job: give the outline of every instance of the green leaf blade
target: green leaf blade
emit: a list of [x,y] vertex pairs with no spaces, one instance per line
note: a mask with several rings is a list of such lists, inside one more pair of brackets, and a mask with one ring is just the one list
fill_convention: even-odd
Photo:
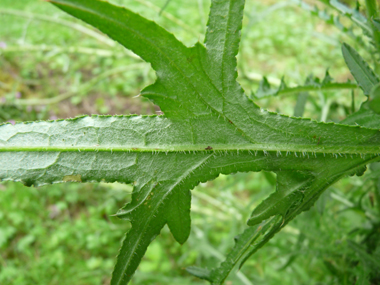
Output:
[[[319,196],[329,185],[344,176],[358,173],[369,163],[379,160],[380,146],[380,130],[331,123],[325,124],[306,119],[292,118],[260,109],[244,93],[236,81],[236,56],[238,51],[244,0],[212,0],[206,47],[199,43],[188,49],[172,35],[156,24],[130,11],[101,1],[79,0],[49,0],[56,6],[94,26],[150,62],[157,73],[157,82],[144,89],[141,94],[159,105],[166,116],[103,116],[85,117],[68,120],[10,125],[0,125],[0,179],[21,181],[29,185],[74,181],[78,182],[115,181],[134,184],[132,200],[117,213],[118,217],[129,220],[132,224],[121,249],[111,283],[124,284],[130,280],[151,241],[157,236],[167,223],[175,239],[181,243],[185,242],[190,232],[190,190],[198,184],[215,178],[220,174],[263,170],[278,173],[277,191],[255,209],[249,224],[263,224],[249,230],[240,239],[220,270],[192,272],[217,284],[222,283],[235,265],[240,265],[298,214],[310,208]],[[372,83],[367,70],[347,48],[348,54],[359,69],[359,77],[368,77],[363,84],[366,88]],[[327,76],[321,84],[331,84],[331,77]],[[287,86],[283,85],[279,88],[284,91]]]
[[255,225],[275,215],[280,215],[284,218],[291,207],[295,207],[302,202],[304,196],[304,192],[309,186],[314,177],[310,173],[303,171],[282,171],[277,173],[277,189],[278,190],[256,207],[247,223],[250,226]]
[[191,194],[189,190],[180,189],[176,189],[170,196],[170,202],[168,202],[165,213],[165,217],[170,230],[173,236],[178,243],[184,244],[188,238],[190,234],[191,226],[190,209],[191,205]]
[[151,63],[156,70],[161,68],[171,62],[170,58],[172,53],[176,53],[184,47],[182,43],[177,40],[174,36],[158,25],[127,9],[113,5],[104,1],[80,0],[47,0],[64,11],[82,20],[95,27],[138,55],[146,61]]
[[[51,0],[49,1],[64,11],[92,25],[138,55],[146,61],[151,63],[153,68],[157,73],[158,80],[155,84],[143,90],[142,95],[152,99],[157,104],[161,106],[161,110],[169,117],[176,117],[183,118],[183,113],[194,116],[201,114],[210,114],[209,107],[205,105],[202,99],[194,100],[202,94],[206,100],[215,95],[216,91],[208,95],[213,88],[210,82],[207,90],[203,87],[204,81],[198,84],[200,74],[204,73],[199,62],[199,53],[205,52],[205,48],[199,44],[191,49],[186,47],[171,34],[157,24],[142,17],[124,8],[115,6],[103,1],[81,0]],[[221,100],[212,100],[216,109],[220,111],[222,104]],[[174,109],[180,109],[181,112],[175,112]],[[183,88],[178,88],[179,84]]]
[[350,46],[344,43],[342,46],[342,50],[343,56],[348,67],[350,71],[359,85],[363,90],[365,95],[369,95],[373,87],[379,82],[379,78],[377,76],[369,66],[359,54]]
[[[94,116],[56,122],[43,122],[27,124],[5,125],[0,126],[1,141],[3,145],[0,154],[0,178],[5,179],[25,179],[29,185],[64,181],[63,174],[66,180],[97,181],[134,183],[134,189],[131,203],[126,205],[117,215],[132,222],[132,230],[127,236],[119,256],[113,279],[114,284],[122,284],[130,279],[152,239],[157,235],[164,224],[168,223],[173,234],[179,242],[184,242],[188,236],[190,219],[188,214],[189,196],[178,203],[178,195],[184,195],[198,183],[213,179],[221,173],[228,174],[240,171],[312,171],[319,174],[329,165],[342,176],[345,172],[344,166],[366,163],[359,155],[352,159],[342,156],[334,157],[329,153],[326,158],[321,154],[316,155],[295,153],[288,156],[284,153],[271,151],[257,151],[255,144],[244,150],[248,145],[234,130],[229,122],[225,122],[222,129],[208,133],[213,124],[206,128],[195,128],[196,132],[184,134],[188,122],[183,124],[158,117],[146,117],[130,116],[124,117]],[[26,141],[34,141],[41,148],[31,152],[9,152],[6,145],[9,140],[12,147],[22,147]],[[174,219],[172,215],[173,206],[177,212],[181,212],[181,219]],[[284,215],[284,211],[271,211],[265,218],[271,215]],[[62,151],[41,151],[52,146]],[[369,132],[367,140],[373,138],[373,130],[361,129]],[[229,134],[228,141],[219,136],[221,132]],[[48,164],[48,167],[34,164],[36,160]],[[17,171],[8,169],[18,161]],[[63,142],[61,138],[67,138],[69,133],[73,139]],[[333,171],[326,171],[334,178],[337,174]],[[321,178],[324,182],[332,180],[322,175]],[[314,191],[322,191],[318,183]],[[52,155],[51,159],[44,159],[45,155]],[[206,142],[212,142],[211,151]],[[278,203],[277,198],[270,206]],[[228,143],[236,143],[233,147]]]
[[160,232],[165,223],[161,215],[154,218],[150,218],[148,222],[141,219],[134,221],[132,228],[128,232],[120,249],[116,264],[112,274],[111,285],[121,285],[128,284],[146,251],[147,247]]
[[236,56],[238,52],[240,40],[240,33],[242,26],[243,13],[245,0],[225,0],[227,1],[212,0],[211,5],[209,18],[205,41],[205,44],[207,49],[209,69],[213,71],[208,73],[215,83],[225,92],[229,89],[233,89],[236,88],[236,81],[237,75],[236,64]]
[[[223,81],[230,87],[220,90],[210,76],[214,69],[206,65],[208,56],[203,46],[199,44],[190,50],[182,45],[176,43],[176,52],[171,51],[169,63],[162,64],[165,68],[152,66],[157,69],[158,77],[157,83],[141,92],[146,96],[153,96],[156,103],[160,105],[162,110],[174,118],[182,119],[186,116],[194,118],[206,117],[218,121],[231,122],[233,128],[250,143],[262,145],[270,145],[273,140],[288,145],[284,150],[292,151],[292,144],[297,146],[308,144],[313,140],[307,137],[307,133],[312,133],[324,142],[324,150],[328,147],[330,139],[336,138],[331,136],[327,139],[324,125],[283,117],[283,120],[278,120],[278,115],[262,111],[250,100],[246,96],[236,82],[232,86],[227,79]],[[241,7],[243,2],[226,0],[223,7],[228,7],[227,12],[232,13],[234,7]],[[232,27],[239,29],[241,22],[241,16],[233,21]],[[225,37],[236,41],[239,37],[235,33]],[[130,23],[140,33],[140,26],[136,23]],[[332,144],[341,145],[343,140],[337,140]],[[101,15],[106,12],[101,10],[102,6],[96,11]],[[77,0],[61,0],[65,2],[76,3]],[[121,34],[111,30],[115,38]],[[291,144],[285,137],[293,137]],[[293,125],[297,131],[287,127]],[[323,147],[316,147],[319,152]],[[108,27],[102,27],[107,32]],[[298,131],[303,129],[303,135]],[[237,52],[236,48],[230,51]],[[227,68],[234,69],[233,65]],[[127,32],[128,27],[124,27]],[[302,151],[306,151],[303,147]]]
[[[310,172],[284,171],[279,171],[278,178],[277,190],[259,205],[253,212],[253,219],[247,222],[253,226],[246,229],[243,234],[238,237],[234,247],[220,266],[211,271],[211,276],[212,284],[222,284],[227,277],[236,267],[241,268],[245,261],[264,245],[291,220],[300,213],[309,209],[315,202],[318,198],[330,185],[344,176],[358,173],[360,169],[368,163],[380,160],[380,156],[374,156],[363,160],[362,158],[344,159],[336,158],[340,161],[326,160],[321,157],[314,160],[314,164],[315,168]],[[295,196],[295,199],[287,199],[290,195]],[[311,172],[316,176],[311,180]]]

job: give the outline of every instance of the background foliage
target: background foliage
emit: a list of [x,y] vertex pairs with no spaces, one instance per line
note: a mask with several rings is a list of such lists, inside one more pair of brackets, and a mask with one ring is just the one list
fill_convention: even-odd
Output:
[[[0,121],[14,121],[72,117],[81,114],[103,113],[108,114],[146,114],[159,113],[159,109],[141,98],[133,98],[141,88],[154,81],[154,75],[149,66],[105,38],[97,39],[77,30],[84,25],[43,2],[32,0],[11,1],[3,0],[0,4]],[[112,215],[125,203],[125,196],[129,196],[132,187],[118,184],[68,184],[29,188],[17,183],[1,183],[0,188],[0,284],[31,284],[107,284],[120,240],[127,227]],[[357,246],[347,241],[352,240],[364,246],[380,240],[379,217],[380,206],[375,199],[376,183],[368,170],[364,177],[344,179],[326,191],[316,206],[291,223],[249,261],[239,274],[230,277],[229,284],[334,284],[351,284],[367,275],[373,265]],[[344,40],[360,51],[357,43],[334,27],[298,7],[294,2],[268,1],[247,1],[241,47],[238,60],[240,81],[247,93],[257,90],[261,73],[274,83],[285,74],[288,82],[302,83],[311,72],[323,78],[326,68],[330,66],[330,75],[341,82],[350,77],[341,55],[340,42]],[[221,253],[232,246],[233,237],[242,230],[252,209],[275,188],[274,177],[270,172],[220,176],[217,180],[200,185],[193,191],[192,220],[192,234],[184,246],[176,244],[166,227],[149,248],[131,284],[203,284],[200,280],[189,277],[184,268],[190,265],[207,266],[225,258]],[[189,45],[202,38],[210,1],[201,0],[188,2],[173,0],[159,13],[167,1],[121,0],[111,2],[124,5],[159,23]],[[325,121],[339,121],[352,111],[351,92],[310,92],[305,108],[305,116]],[[259,104],[263,107],[293,116],[298,94],[288,96],[262,99]],[[358,91],[354,103],[357,109],[364,97]],[[380,260],[379,252],[372,255]]]

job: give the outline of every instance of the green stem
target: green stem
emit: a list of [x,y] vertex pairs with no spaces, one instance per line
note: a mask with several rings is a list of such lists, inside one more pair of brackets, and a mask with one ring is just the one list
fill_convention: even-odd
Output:
[[300,86],[292,88],[289,88],[279,91],[277,95],[288,95],[301,92],[322,91],[335,90],[350,89],[350,90],[358,88],[357,84],[351,83],[331,83],[320,87],[316,86]]
[[[331,83],[320,86],[307,85],[305,86],[299,86],[293,83],[287,84],[288,88],[279,91],[275,96],[284,95],[290,95],[296,93],[307,92],[318,91],[341,90],[347,89],[352,90],[359,88],[357,84],[348,82],[344,83],[340,83],[336,82],[337,83]],[[261,74],[250,72],[251,73],[246,73],[242,76],[254,82],[258,83],[264,78]],[[271,77],[267,77],[268,82],[272,85],[277,87],[281,85],[281,80],[277,78]],[[269,96],[264,96],[259,98],[261,99]]]
[[166,0],[165,4],[164,4],[159,12],[159,15],[163,14],[162,13],[166,8],[170,2],[172,0]]

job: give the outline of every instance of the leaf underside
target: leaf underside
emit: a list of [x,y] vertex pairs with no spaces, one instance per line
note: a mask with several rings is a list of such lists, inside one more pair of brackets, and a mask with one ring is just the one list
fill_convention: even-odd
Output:
[[[50,0],[57,7],[97,28],[150,63],[157,73],[157,81],[143,90],[141,94],[160,106],[165,116],[86,116],[67,120],[0,125],[0,179],[5,180],[20,181],[27,185],[39,185],[69,181],[92,182],[98,181],[132,183],[134,188],[131,202],[118,211],[117,216],[130,221],[133,226],[124,239],[113,274],[111,284],[126,284],[131,278],[151,241],[159,234],[162,227],[167,223],[176,240],[181,244],[185,242],[190,232],[190,190],[199,183],[214,179],[220,174],[253,171],[274,171],[277,175],[277,190],[256,208],[248,222],[250,226],[237,240],[235,247],[221,266],[210,271],[194,268],[189,271],[216,284],[222,284],[234,267],[239,266],[298,214],[310,208],[319,196],[330,184],[347,175],[361,174],[366,164],[379,160],[380,146],[380,132],[378,128],[318,122],[307,119],[293,118],[262,110],[247,97],[237,82],[236,57],[238,51],[244,4],[244,0],[212,0],[205,43],[198,43],[192,47],[186,47],[171,34],[156,24],[126,9],[100,1],[88,0]],[[353,74],[364,91],[367,85],[360,82]],[[370,77],[368,85],[374,83],[374,77]],[[346,48],[349,53],[355,57],[351,50]]]

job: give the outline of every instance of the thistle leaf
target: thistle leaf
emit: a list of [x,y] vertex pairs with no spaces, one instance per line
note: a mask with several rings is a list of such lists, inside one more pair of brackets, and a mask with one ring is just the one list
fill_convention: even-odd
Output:
[[[88,182],[100,181],[130,183],[134,185],[131,202],[123,207],[116,215],[131,222],[132,228],[127,234],[118,256],[111,284],[125,284],[131,279],[149,244],[160,232],[166,223],[179,244],[185,242],[190,232],[190,190],[200,183],[215,179],[218,175],[261,170],[275,172],[278,176],[276,192],[263,201],[253,212],[249,224],[253,225],[240,238],[222,266],[212,271],[191,270],[216,284],[221,284],[236,265],[241,265],[293,218],[303,211],[309,209],[327,187],[342,177],[358,173],[368,164],[380,160],[380,132],[376,129],[338,124],[317,122],[309,119],[293,118],[263,110],[245,95],[237,80],[236,63],[244,5],[244,0],[212,0],[205,45],[198,43],[193,47],[186,47],[168,32],[156,24],[126,9],[99,0],[49,0],[57,7],[92,25],[152,64],[158,80],[140,93],[160,106],[165,116],[87,116],[66,120],[0,125],[0,180],[20,181],[28,185],[40,185],[67,181]],[[308,88],[323,88],[333,84],[328,73],[323,81],[308,80]],[[288,88],[283,82],[280,88],[282,92]]]
[[343,56],[348,67],[358,84],[363,90],[365,95],[369,95],[372,89],[379,81],[378,77],[364,60],[352,47],[345,43],[342,46],[342,50]]

